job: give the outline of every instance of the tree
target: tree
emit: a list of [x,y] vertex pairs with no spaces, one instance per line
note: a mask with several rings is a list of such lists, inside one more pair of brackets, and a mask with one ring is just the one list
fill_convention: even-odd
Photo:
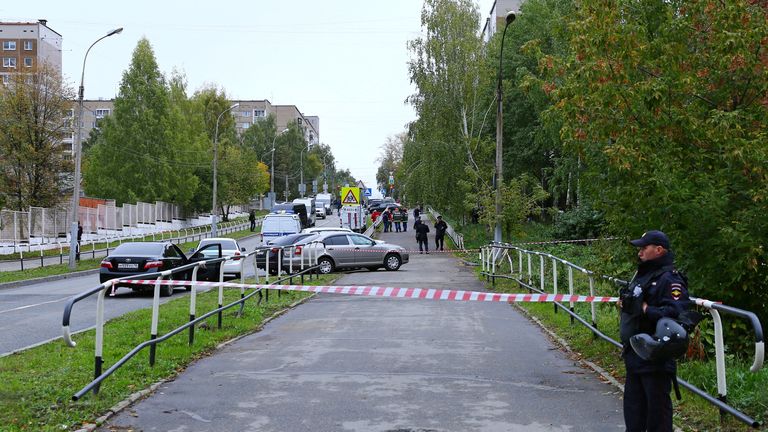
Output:
[[476,30],[480,18],[476,7],[470,0],[425,0],[422,11],[421,20],[426,36],[410,41],[408,46],[413,58],[409,61],[409,72],[411,80],[417,87],[417,93],[408,98],[418,114],[418,120],[409,126],[408,139],[403,150],[403,162],[408,178],[404,183],[407,196],[413,202],[428,201],[448,213],[460,211],[464,196],[455,187],[456,176],[464,172],[465,164],[472,164],[476,142],[472,137],[475,126],[473,120],[483,108],[477,106],[478,78],[478,69],[482,56],[481,41]]
[[65,157],[66,150],[62,145],[62,137],[71,133],[71,125],[65,124],[64,114],[71,109],[74,91],[65,84],[57,71],[44,63],[23,73],[9,74],[9,84],[0,87],[0,172],[3,178],[0,182],[0,194],[8,207],[21,211],[31,206],[52,207],[59,203],[65,188],[62,184],[62,177],[71,171],[72,165]]
[[178,203],[184,205],[190,202],[196,191],[198,183],[192,169],[181,156],[185,151],[185,134],[179,132],[181,116],[175,116],[170,103],[168,84],[158,68],[149,40],[141,39],[135,48],[129,69],[124,72],[118,95],[115,100],[113,114],[104,119],[101,136],[92,148],[84,165],[84,175],[85,191],[91,195],[114,198],[118,203],[159,200]]
[[391,173],[394,178],[394,183],[396,188],[391,189],[395,191],[395,197],[399,197],[401,188],[401,181],[405,181],[406,177],[399,170],[402,163],[403,155],[403,147],[406,136],[405,133],[388,137],[385,143],[380,146],[380,154],[376,161],[380,164],[376,174],[377,186],[381,189],[389,190],[389,177]]
[[[614,234],[635,235],[653,227],[671,234],[682,267],[688,269],[694,294],[719,300],[764,314],[768,313],[768,293],[762,288],[768,280],[768,251],[764,244],[768,234],[768,195],[764,192],[768,179],[768,148],[765,144],[768,115],[768,26],[764,4],[747,0],[651,2],[587,0],[581,3],[572,25],[572,54],[564,59],[553,56],[542,57],[541,66],[547,73],[546,87],[557,101],[551,110],[563,121],[561,132],[567,152],[581,156],[584,166],[581,185],[595,207],[604,212]],[[714,252],[728,254],[726,259],[713,259]]]

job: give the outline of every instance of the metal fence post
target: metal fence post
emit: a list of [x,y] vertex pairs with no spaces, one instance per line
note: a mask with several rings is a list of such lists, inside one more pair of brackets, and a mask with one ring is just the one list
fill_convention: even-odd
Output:
[[[161,283],[163,277],[161,274],[156,280],[154,288],[152,308],[151,330],[150,339],[153,340],[157,339],[159,315],[159,302]],[[156,353],[156,344],[154,343],[150,345],[150,366],[154,366]]]
[[[574,295],[573,276],[573,269],[569,264],[568,269],[569,289],[569,293],[572,297]],[[574,312],[574,302],[570,300],[569,304],[569,308],[572,313]],[[570,316],[570,322],[572,326],[575,323],[573,315]]]
[[[190,322],[195,320],[196,316],[196,296],[197,284],[196,286],[198,270],[200,266],[198,264],[193,270],[191,280],[190,298],[189,317]],[[189,345],[192,346],[194,342],[195,332],[195,326],[191,325],[189,328]]]
[[[223,284],[224,280],[224,265],[225,261],[221,261],[220,266],[218,290],[218,308],[221,309],[223,306],[223,294],[224,288]],[[223,311],[219,310],[218,315],[218,329],[222,329]]]
[[[556,295],[558,294],[558,284],[557,265],[557,261],[554,257],[552,260],[553,283],[553,294]],[[558,309],[557,305],[553,301],[554,313],[558,313]]]

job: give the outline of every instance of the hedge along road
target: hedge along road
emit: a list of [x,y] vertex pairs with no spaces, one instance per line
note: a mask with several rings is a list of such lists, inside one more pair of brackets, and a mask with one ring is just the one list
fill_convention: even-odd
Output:
[[[611,431],[624,430],[619,393],[557,349],[537,327],[507,304],[383,298],[322,294],[268,324],[261,332],[246,337],[193,364],[172,382],[165,383],[151,396],[115,416],[99,430],[185,430],[206,431],[239,430],[285,431],[568,431],[572,430]],[[336,283],[342,285],[375,285],[474,290],[485,290],[470,269],[448,254],[415,255],[397,272],[363,270],[346,275]],[[383,233],[380,238],[413,249],[416,244],[412,230],[405,233]]]
[[[61,322],[64,305],[72,295],[78,294],[99,284],[98,272],[56,281],[31,283],[26,285],[7,288],[0,287],[0,341],[0,356],[31,346],[61,337]],[[152,297],[151,293],[134,293],[124,288],[117,290],[117,297],[109,301],[105,308],[105,319],[111,319],[134,310],[151,307]],[[96,295],[77,303],[72,317],[71,328],[74,332],[92,327],[95,322],[95,313]],[[261,244],[260,235],[237,241],[249,252]],[[337,216],[317,221],[318,226],[338,226],[339,221]],[[186,295],[184,288],[177,288],[173,297],[160,299],[164,302],[179,295]],[[246,276],[253,275],[252,261],[249,259],[246,265]]]

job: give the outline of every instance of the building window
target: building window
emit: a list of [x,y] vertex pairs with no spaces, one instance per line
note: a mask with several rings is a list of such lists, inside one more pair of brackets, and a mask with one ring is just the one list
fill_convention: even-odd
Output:
[[302,125],[302,118],[297,118],[297,121],[298,125]]
[[16,61],[17,59],[13,57],[4,57],[3,60],[3,67],[8,68],[15,68],[16,66]]
[[249,123],[242,123],[241,128],[245,130],[249,128],[252,125]]
[[74,109],[69,109],[65,111],[65,117],[74,118]]
[[14,41],[4,41],[3,44],[3,50],[8,51],[15,51],[16,49],[16,42]]
[[256,118],[265,117],[265,110],[253,110],[253,117]]
[[33,58],[31,57],[25,57],[24,60],[24,66],[27,67],[32,67],[33,63]]
[[109,115],[110,113],[110,109],[96,109],[95,111],[95,115],[97,119],[99,119]]
[[24,41],[24,50],[26,51],[30,51],[33,49],[33,45],[32,41]]

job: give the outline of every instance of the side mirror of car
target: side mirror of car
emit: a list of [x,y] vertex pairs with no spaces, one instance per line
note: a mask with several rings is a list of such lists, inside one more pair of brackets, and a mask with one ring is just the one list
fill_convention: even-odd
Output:
[[188,252],[188,254],[192,254],[196,251],[195,250],[194,248],[190,248]]

